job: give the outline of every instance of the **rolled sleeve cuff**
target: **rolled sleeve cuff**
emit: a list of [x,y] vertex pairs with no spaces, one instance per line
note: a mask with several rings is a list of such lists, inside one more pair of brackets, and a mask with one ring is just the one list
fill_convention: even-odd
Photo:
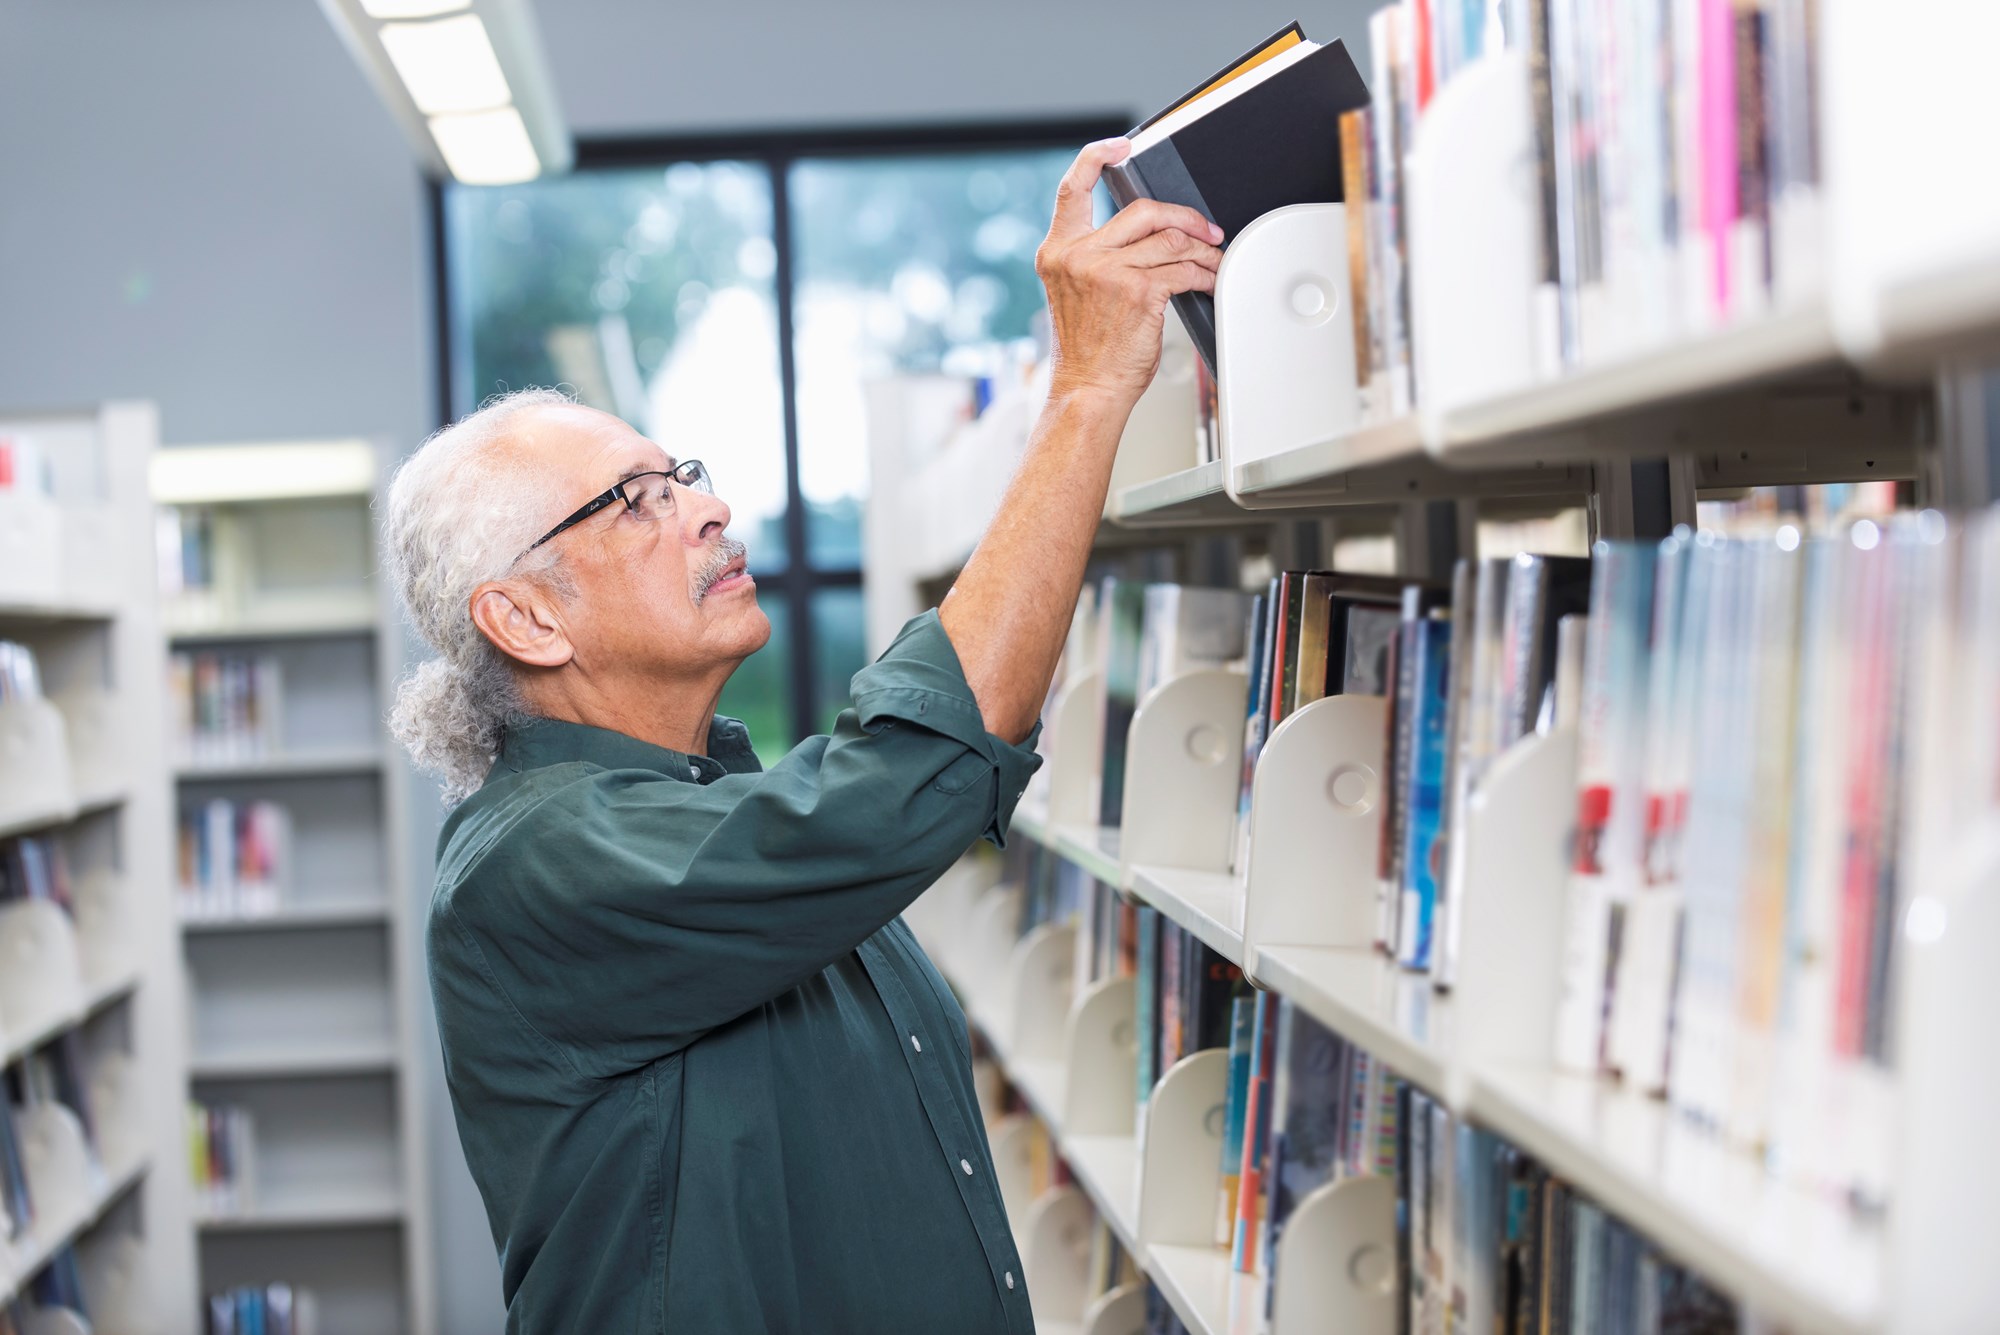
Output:
[[982,833],[1002,848],[1013,813],[1041,759],[1034,749],[1042,727],[1039,719],[1025,742],[1016,746],[988,732],[953,645],[933,609],[910,620],[878,661],[862,669],[851,681],[852,698],[862,727],[872,733],[889,721],[905,722],[955,741],[987,762],[995,772],[994,804]]

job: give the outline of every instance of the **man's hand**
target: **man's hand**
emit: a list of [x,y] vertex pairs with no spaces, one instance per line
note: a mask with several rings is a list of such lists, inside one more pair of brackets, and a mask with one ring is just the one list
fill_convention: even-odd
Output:
[[1101,228],[1092,230],[1092,193],[1105,167],[1123,161],[1131,144],[1123,138],[1100,141],[1084,148],[1059,184],[1052,226],[1035,259],[1048,296],[1052,330],[1052,396],[1092,390],[1129,409],[1148,386],[1157,368],[1161,347],[1163,313],[1171,295],[1189,291],[1213,292],[1221,256],[1222,232],[1194,209],[1148,200],[1134,201]]

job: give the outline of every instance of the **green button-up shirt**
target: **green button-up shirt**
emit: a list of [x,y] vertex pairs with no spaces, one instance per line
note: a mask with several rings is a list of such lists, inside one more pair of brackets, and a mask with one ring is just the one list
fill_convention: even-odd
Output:
[[739,722],[716,719],[707,756],[688,756],[582,724],[542,721],[512,729],[485,786],[450,815],[442,832],[427,946],[445,1065],[462,1142],[500,1253],[509,1333],[625,1332],[967,1335],[1032,1332],[1028,1296],[975,1099],[963,1014],[898,914],[982,834],[999,841],[1037,757],[989,734],[936,614],[925,614],[853,682],[854,710],[763,772]]

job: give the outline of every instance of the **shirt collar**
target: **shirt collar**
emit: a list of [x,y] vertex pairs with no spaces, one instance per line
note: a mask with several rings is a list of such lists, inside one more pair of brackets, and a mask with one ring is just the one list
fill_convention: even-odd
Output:
[[728,773],[758,772],[762,767],[751,747],[746,726],[736,719],[718,715],[712,718],[708,755],[691,755],[660,747],[622,733],[583,724],[551,719],[532,719],[509,725],[500,749],[499,765],[518,772],[580,760],[607,769],[642,769],[674,779],[705,784]]

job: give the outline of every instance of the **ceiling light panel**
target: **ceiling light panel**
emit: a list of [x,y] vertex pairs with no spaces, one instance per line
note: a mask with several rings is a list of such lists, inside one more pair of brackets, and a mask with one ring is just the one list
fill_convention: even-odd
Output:
[[510,89],[482,20],[475,14],[465,14],[422,23],[387,23],[378,33],[387,56],[421,114],[433,116],[482,111],[502,106],[511,100]]
[[462,183],[474,185],[513,184],[531,180],[540,173],[541,165],[520,113],[511,106],[478,113],[432,117],[429,122],[431,134],[452,176]]
[[359,0],[360,7],[365,14],[378,20],[400,20],[429,18],[468,9],[472,0]]

